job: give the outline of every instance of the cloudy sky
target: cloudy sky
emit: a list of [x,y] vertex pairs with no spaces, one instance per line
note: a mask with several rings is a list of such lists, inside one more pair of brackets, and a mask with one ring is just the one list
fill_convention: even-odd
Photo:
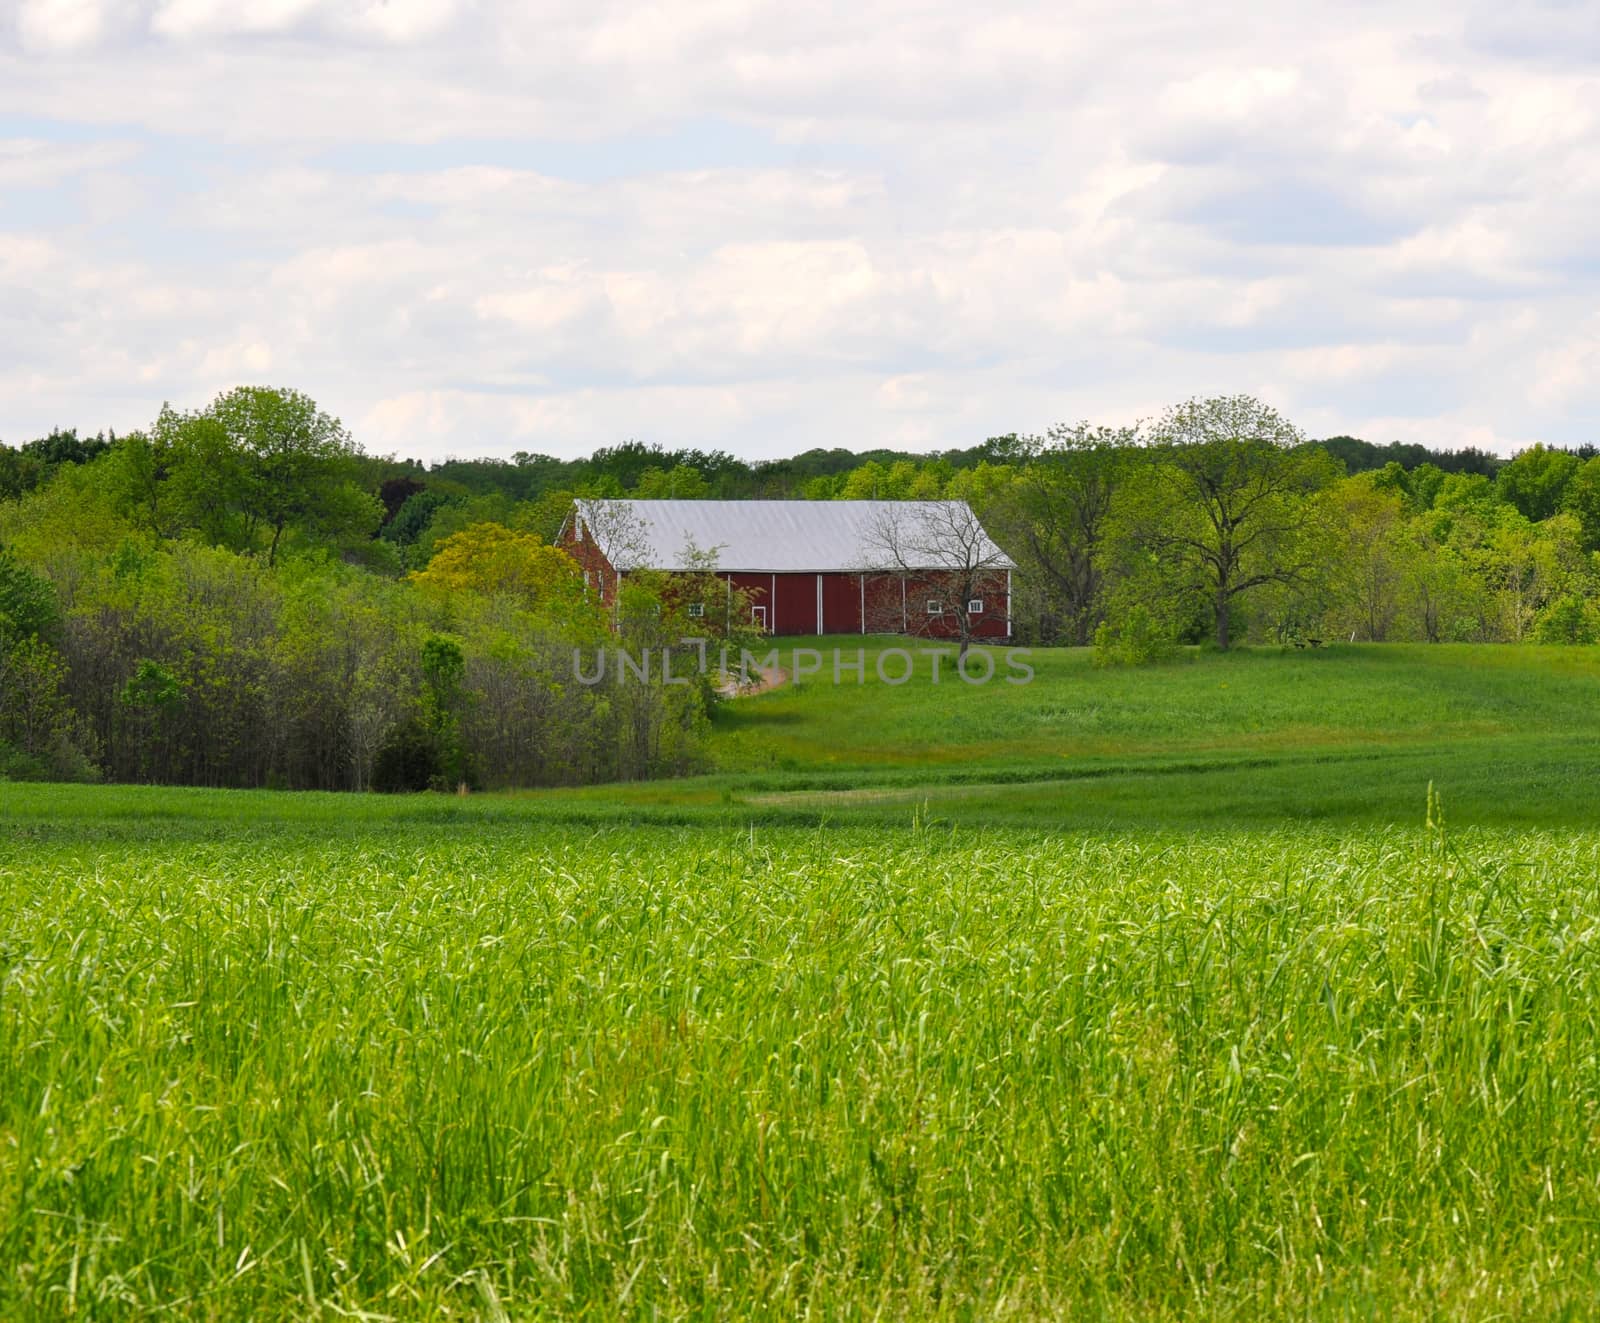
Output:
[[473,0],[0,0],[0,439],[18,443],[55,425],[126,430],[240,382],[299,386],[343,418],[366,448],[434,458],[532,450],[568,456],[628,438],[770,456],[815,446],[938,448],[1065,420],[1130,421],[1192,394],[1245,391],[1274,402],[1309,432],[1510,450],[1532,441],[1600,441],[1600,2],[1400,1],[1323,6],[858,0],[842,4],[717,0],[502,4]]

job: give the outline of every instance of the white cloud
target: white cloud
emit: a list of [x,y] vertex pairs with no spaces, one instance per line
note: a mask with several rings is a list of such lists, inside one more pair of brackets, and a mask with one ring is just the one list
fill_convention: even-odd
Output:
[[106,142],[77,146],[66,146],[40,139],[0,137],[0,189],[8,190],[52,186],[71,178],[105,170],[130,158],[137,151],[132,145]]
[[0,29],[0,434],[11,440],[59,423],[126,428],[248,378],[302,386],[353,423],[370,447],[430,455],[530,448],[572,453],[632,436],[766,454],[813,445],[956,445],[1065,418],[1130,419],[1197,392],[1258,389],[1313,430],[1491,445],[1586,440],[1600,405],[1592,308],[1600,291],[1599,43],[1578,8],[1526,3],[1462,12],[1438,0],[1366,7],[1006,3],[983,12],[950,0],[796,6],[771,0],[498,4],[483,0],[21,0]]
[[70,51],[102,41],[120,25],[118,21],[132,18],[131,6],[103,0],[19,0],[15,17],[17,35],[25,47],[43,53]]
[[308,30],[353,37],[373,37],[399,44],[421,41],[448,27],[461,8],[452,0],[349,0],[336,6],[323,0],[252,0],[248,5],[232,0],[161,0],[151,14],[148,31],[152,36],[189,41],[208,38],[273,36]]

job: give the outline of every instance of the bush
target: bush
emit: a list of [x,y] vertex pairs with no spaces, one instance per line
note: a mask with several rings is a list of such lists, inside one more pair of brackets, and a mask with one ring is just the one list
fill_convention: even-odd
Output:
[[1594,644],[1600,634],[1593,605],[1580,596],[1570,595],[1553,603],[1543,611],[1537,623],[1536,636],[1540,643],[1575,644]]
[[83,750],[64,735],[54,738],[52,743],[36,754],[29,754],[0,739],[0,782],[16,781],[95,783],[101,779],[101,771]]
[[1094,663],[1097,667],[1142,665],[1169,659],[1175,653],[1175,645],[1169,634],[1159,625],[1150,611],[1142,605],[1133,605],[1114,624],[1110,621],[1102,622],[1094,634]]

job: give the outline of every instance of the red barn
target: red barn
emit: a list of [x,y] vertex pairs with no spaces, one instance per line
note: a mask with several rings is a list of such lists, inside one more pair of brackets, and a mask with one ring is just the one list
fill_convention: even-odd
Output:
[[[973,639],[1005,639],[1011,636],[1011,560],[991,540],[965,501],[647,500],[578,500],[558,539],[584,569],[586,582],[610,604],[621,577],[636,569],[674,571],[710,565],[718,577],[749,595],[754,622],[774,635],[900,633],[939,638],[958,638],[964,620]],[[716,611],[718,603],[704,603],[700,610]]]

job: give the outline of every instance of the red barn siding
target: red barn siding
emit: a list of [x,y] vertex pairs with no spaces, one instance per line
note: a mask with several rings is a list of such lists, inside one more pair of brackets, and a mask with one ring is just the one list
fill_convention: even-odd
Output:
[[[755,571],[732,571],[720,576],[749,597],[754,619],[756,607],[764,611],[768,633],[791,636],[866,633],[902,633],[919,637],[945,639],[959,637],[959,625],[952,612],[933,618],[926,613],[929,596],[944,596],[933,586],[942,578],[937,571],[908,576],[878,572],[770,573]],[[570,520],[557,542],[586,572],[591,588],[606,606],[614,604],[620,576],[590,537],[574,538]],[[991,571],[981,591],[985,609],[973,622],[973,636],[982,639],[1004,639],[1010,636],[1010,604],[1006,571]],[[708,613],[722,604],[707,602]]]
[[817,576],[813,574],[780,573],[774,576],[776,586],[775,609],[768,628],[772,633],[788,635],[811,635],[820,632],[817,607]]
[[867,633],[906,633],[905,596],[902,579],[899,575],[869,573],[866,578],[865,590],[867,618],[866,629]]
[[585,573],[589,590],[598,593],[600,601],[607,606],[614,603],[619,579],[617,573],[596,543],[586,536],[579,540],[573,536],[573,521],[568,519],[557,540],[557,545],[574,559]]
[[[829,572],[818,575],[776,574],[734,574],[737,585],[761,590],[776,585],[777,611],[768,617],[768,631],[778,635],[900,633],[942,639],[959,637],[959,625],[954,612],[947,610],[941,617],[926,614],[929,596],[944,598],[937,572],[913,576]],[[973,618],[972,633],[974,638],[1003,639],[1010,636],[1009,601],[1006,572],[997,570],[985,578],[979,595],[984,603],[983,613]],[[820,582],[822,616],[818,622],[817,595]],[[761,592],[758,600],[764,603],[770,592]]]
[[724,576],[730,579],[734,588],[750,595],[751,621],[760,618],[756,613],[759,608],[766,614],[770,630],[770,615],[772,575],[756,573],[735,572]]
[[822,575],[823,605],[823,634],[858,634],[862,632],[862,576],[830,573]]
[[[904,633],[915,636],[943,639],[959,637],[960,628],[955,612],[948,610],[947,595],[937,571],[917,575],[868,575],[866,586],[867,608],[867,633]],[[987,639],[1009,637],[1009,601],[1006,572],[996,571],[984,577],[978,594],[984,604],[983,614],[972,618],[973,637]],[[930,616],[927,609],[930,598],[939,599],[947,608],[941,616]]]

